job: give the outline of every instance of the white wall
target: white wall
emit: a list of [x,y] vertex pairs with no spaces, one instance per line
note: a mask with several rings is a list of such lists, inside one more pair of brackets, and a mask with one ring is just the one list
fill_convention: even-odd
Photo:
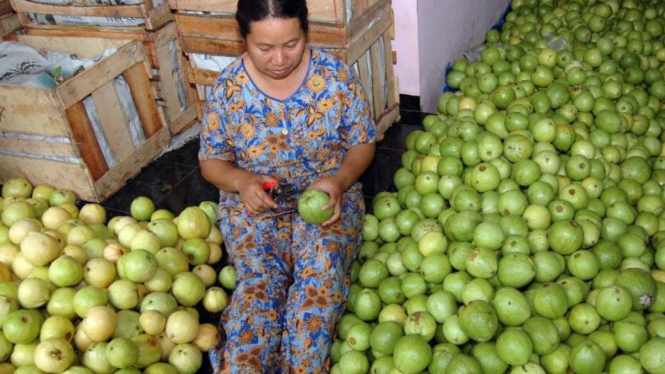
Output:
[[[487,30],[500,20],[511,0],[393,0],[393,7],[395,12],[396,34],[393,47],[397,54],[396,74],[399,80],[401,93],[420,96],[422,109],[428,112],[434,112],[445,81],[445,71],[447,64],[458,58],[469,48],[483,42]],[[418,18],[412,17],[415,12]]]
[[395,74],[398,78],[399,82],[400,93],[416,96],[420,96],[419,61],[418,28],[418,21],[417,0],[392,0],[392,6],[394,11],[395,27],[395,37],[392,43],[393,50],[397,51],[397,62],[395,66]]

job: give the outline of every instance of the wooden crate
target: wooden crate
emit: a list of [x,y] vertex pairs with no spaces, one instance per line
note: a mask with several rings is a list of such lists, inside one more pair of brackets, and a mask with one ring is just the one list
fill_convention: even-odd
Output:
[[[154,6],[153,0],[144,0],[142,4],[127,5],[81,6],[44,4],[26,0],[11,0],[12,7],[17,14],[23,27],[49,29],[70,29],[90,31],[139,32],[146,30],[156,30],[173,19],[167,2]],[[115,18],[135,18],[144,20],[143,26],[96,26],[74,25],[44,25],[34,22],[29,18],[29,14],[92,17]]]
[[[307,0],[309,19],[312,24],[325,24],[339,27],[343,27],[352,23],[361,15],[365,14],[372,6],[386,0]],[[210,12],[219,15],[234,18],[237,8],[237,0],[169,0],[169,4],[173,10],[180,11],[193,11]]]
[[[399,117],[399,92],[394,74],[391,41],[394,37],[394,25],[392,9],[388,1],[375,1],[364,13],[355,17],[352,23],[343,25],[316,23],[310,24],[309,42],[316,47],[322,48],[342,59],[357,72],[366,89],[372,104],[372,108],[381,139],[385,132]],[[184,14],[177,13],[176,18],[184,49],[187,54],[203,54],[219,56],[240,56],[245,50],[235,19],[231,16],[225,16],[206,14]],[[196,85],[200,102],[205,100],[204,87],[213,84],[219,72],[198,68],[190,57],[190,69],[188,73],[190,82]],[[202,103],[199,107],[199,117],[202,116]]]
[[[24,176],[36,184],[45,183],[61,188],[73,190],[81,200],[101,202],[114,193],[158,155],[169,142],[170,134],[164,123],[163,114],[157,105],[149,80],[151,73],[150,65],[142,44],[138,41],[133,41],[119,48],[115,53],[90,67],[78,75],[65,81],[53,89],[0,85],[0,183],[12,177]],[[55,51],[71,53],[87,58],[105,50],[104,41],[91,38],[62,38],[19,35],[19,41],[36,48],[48,48]],[[120,107],[121,102],[114,84],[118,76],[123,76],[129,87],[141,121],[146,141],[136,148],[132,142],[127,119]],[[103,155],[83,103],[84,98],[89,96],[94,100],[97,113],[111,150],[118,161],[113,167],[109,167]],[[44,157],[58,157],[58,162]]]
[[[105,40],[104,44],[116,48],[125,44],[132,40],[137,40],[142,42],[148,55],[152,67],[157,73],[153,78],[157,97],[162,102],[168,126],[172,134],[178,134],[196,122],[197,116],[197,95],[195,90],[189,83],[187,79],[187,63],[182,50],[176,27],[175,22],[169,22],[157,31],[132,33],[100,31],[84,31],[68,29],[26,29],[25,34],[62,38],[73,37],[91,37]],[[172,42],[178,57],[181,74],[178,73],[174,64],[169,46]],[[179,83],[184,87],[184,97],[179,97],[178,88]]]
[[0,15],[0,41],[5,40],[16,40],[15,32],[21,28],[19,20],[16,14],[12,13],[8,13],[6,14]]

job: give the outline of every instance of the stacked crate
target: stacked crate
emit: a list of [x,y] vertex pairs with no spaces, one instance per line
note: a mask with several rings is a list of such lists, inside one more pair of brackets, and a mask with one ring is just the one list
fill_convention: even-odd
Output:
[[[307,0],[310,21],[309,40],[312,45],[326,50],[339,57],[355,70],[365,87],[372,105],[373,112],[381,138],[385,132],[399,117],[399,93],[393,67],[393,55],[390,43],[394,36],[394,21],[391,5],[388,0]],[[201,68],[196,62],[198,56],[225,56],[230,61],[244,52],[244,46],[235,18],[237,0],[169,0],[169,4],[175,12],[176,21],[183,47],[189,59],[189,81],[196,85],[199,101],[199,118],[202,114],[202,104],[220,71]]]
[[106,44],[114,46],[123,45],[133,41],[140,41],[148,54],[151,66],[154,71],[152,83],[155,96],[164,113],[167,125],[172,134],[180,133],[196,121],[196,93],[187,81],[187,76],[184,66],[186,62],[180,44],[173,16],[167,3],[156,0],[141,0],[135,4],[125,5],[93,5],[87,2],[78,2],[65,5],[46,4],[27,0],[11,0],[13,8],[16,12],[25,34],[50,38],[94,38],[100,40],[106,40]]
[[0,41],[7,40],[15,40],[15,31],[20,30],[20,24],[19,20],[17,16],[13,11],[9,0],[0,0]]
[[[150,162],[169,144],[170,134],[156,101],[151,83],[152,68],[140,41],[131,41],[119,47],[114,53],[52,89],[0,84],[0,183],[11,178],[22,176],[37,184],[46,184],[72,190],[83,200],[101,202],[113,194]],[[108,49],[107,39],[19,35],[17,39],[20,43],[36,48],[47,48],[53,51],[75,54],[83,58],[90,58]],[[128,125],[129,120],[121,108],[126,97],[120,97],[115,80],[120,77],[124,78],[140,121],[142,137],[134,138]],[[84,103],[85,98],[92,98],[108,149],[103,150]],[[104,152],[112,154],[113,164],[109,163]]]

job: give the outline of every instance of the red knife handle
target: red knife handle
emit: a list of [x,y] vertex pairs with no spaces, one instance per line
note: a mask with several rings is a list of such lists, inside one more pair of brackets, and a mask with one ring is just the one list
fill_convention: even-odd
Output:
[[262,188],[266,191],[268,191],[277,185],[277,181],[270,181],[262,184]]

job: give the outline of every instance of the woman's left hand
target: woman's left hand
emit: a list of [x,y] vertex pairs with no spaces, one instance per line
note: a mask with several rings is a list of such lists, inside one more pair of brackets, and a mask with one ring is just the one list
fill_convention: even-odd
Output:
[[345,190],[341,181],[333,177],[324,177],[313,183],[309,188],[316,188],[327,192],[330,198],[327,204],[323,206],[322,210],[326,210],[334,206],[334,212],[330,219],[329,219],[322,224],[323,228],[331,225],[340,219],[341,215],[341,211],[342,197]]

